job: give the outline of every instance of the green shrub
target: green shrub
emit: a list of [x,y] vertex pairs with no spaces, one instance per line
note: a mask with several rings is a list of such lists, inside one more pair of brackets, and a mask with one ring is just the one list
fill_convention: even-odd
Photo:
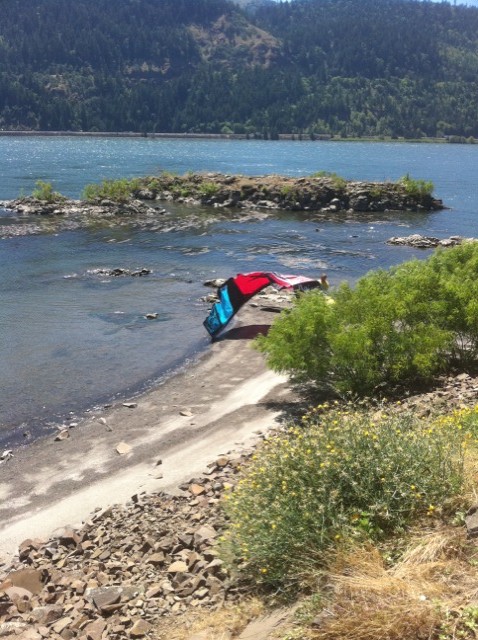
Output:
[[312,293],[302,296],[292,310],[282,314],[273,324],[267,336],[260,337],[256,346],[266,354],[268,364],[275,370],[289,373],[297,380],[333,388],[339,392],[360,395],[382,392],[388,394],[392,391],[430,382],[441,373],[476,369],[478,365],[478,243],[469,242],[457,247],[439,250],[426,261],[414,260],[389,269],[371,272],[359,280],[354,288],[344,283],[332,293],[334,305],[327,304],[328,299],[320,293]]
[[403,186],[407,194],[412,197],[416,197],[421,198],[425,196],[431,196],[433,192],[434,188],[434,184],[430,181],[426,181],[422,179],[414,179],[409,176],[409,174],[405,174],[397,183]]
[[234,490],[227,494],[223,504],[229,524],[222,541],[222,555],[248,578],[275,588],[287,589],[293,587],[310,564],[323,558],[323,552],[340,540],[357,539],[378,540],[403,531],[415,518],[437,514],[443,502],[459,493],[464,483],[464,453],[468,444],[475,441],[478,430],[478,413],[470,410],[465,417],[458,414],[449,419],[427,423],[407,414],[373,416],[369,413],[329,410],[323,413],[323,404],[303,418],[301,424],[270,440],[253,457]]
[[199,185],[198,190],[201,196],[206,197],[211,197],[215,195],[219,191],[219,187],[216,183],[210,182],[203,182]]
[[295,198],[297,197],[297,193],[296,188],[292,185],[288,184],[284,184],[280,189],[280,194],[285,198]]
[[424,263],[417,261],[387,271],[375,271],[360,279],[354,290],[343,284],[336,293],[334,326],[330,328],[329,335],[332,371],[336,389],[341,392],[350,392],[361,395],[384,391],[388,394],[391,389],[430,382],[436,375],[447,368],[447,355],[453,340],[453,333],[444,325],[436,323],[443,306],[432,294],[437,291],[429,281],[429,271]]
[[271,327],[267,337],[261,336],[255,344],[258,348],[267,354],[267,362],[272,369],[283,372],[288,371],[297,381],[304,381],[313,380],[320,384],[328,385],[329,381],[331,352],[329,333],[334,324],[335,312],[335,306],[328,304],[328,298],[318,291],[311,291],[310,293],[302,294],[293,308],[284,311]]
[[64,196],[59,193],[54,191],[51,183],[39,180],[35,182],[36,188],[32,191],[32,195],[34,198],[43,202],[50,203],[61,202],[67,200]]
[[[450,346],[449,355],[450,363],[460,370],[476,369],[478,359],[478,242],[465,242],[461,245],[450,249],[440,249],[431,256],[427,262],[428,273],[433,275],[439,283],[439,290],[435,293],[440,302],[435,315],[435,322],[453,333],[454,339]],[[429,290],[426,296],[430,297]]]
[[340,190],[346,189],[347,181],[336,173],[322,170],[311,174],[311,178],[329,178],[332,182],[335,189]]
[[122,202],[126,202],[131,199],[133,191],[138,187],[138,180],[121,179],[115,180],[106,179],[101,182],[101,184],[90,184],[85,187],[83,192],[83,196],[86,200],[91,202],[101,200],[109,200],[120,203]]

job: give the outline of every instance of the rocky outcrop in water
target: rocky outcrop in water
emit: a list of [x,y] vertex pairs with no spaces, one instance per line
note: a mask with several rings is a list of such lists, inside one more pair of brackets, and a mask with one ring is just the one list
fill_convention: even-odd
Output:
[[[25,216],[43,216],[51,218],[57,216],[111,217],[116,216],[132,216],[143,215],[150,212],[151,208],[142,201],[134,198],[127,202],[116,202],[109,200],[103,200],[99,202],[91,203],[85,201],[61,199],[56,202],[46,202],[33,197],[26,197],[0,203],[3,207]],[[153,209],[156,214],[164,213],[164,210]]]
[[[211,223],[223,217],[233,220],[260,219],[271,215],[280,210],[299,211],[314,216],[345,216],[352,218],[371,212],[400,211],[432,211],[444,208],[443,203],[428,193],[418,180],[413,190],[407,182],[386,183],[347,181],[336,176],[315,176],[295,178],[274,175],[257,177],[211,173],[179,176],[164,173],[157,176],[131,180],[131,198],[120,201],[99,197],[91,201],[69,200],[59,195],[55,202],[48,202],[29,196],[10,201],[0,202],[0,206],[13,212],[12,223],[0,226],[0,238],[68,230],[100,224],[112,227],[129,224],[134,224],[155,231],[175,231]],[[175,216],[162,207],[162,202],[174,202],[191,206],[190,215]],[[197,210],[198,205],[211,208],[206,216]]]
[[465,242],[472,242],[477,240],[473,238],[464,238],[460,236],[451,236],[445,239],[441,239],[433,237],[425,236],[418,234],[413,234],[405,237],[393,237],[388,240],[386,244],[395,245],[408,246],[410,247],[426,249],[440,247],[451,247],[459,245]]
[[143,267],[138,269],[131,270],[131,269],[117,267],[112,269],[104,268],[97,268],[86,271],[88,275],[104,277],[121,277],[125,276],[136,277],[140,277],[151,274],[151,270],[147,268]]
[[352,211],[357,213],[387,211],[431,211],[444,208],[442,202],[420,188],[410,189],[410,183],[398,182],[367,182],[347,181],[335,175],[323,175],[295,178],[273,175],[256,177],[237,175],[226,175],[214,173],[177,176],[165,173],[157,177],[145,179],[135,191],[135,197],[197,203],[218,207],[255,207],[267,209],[280,209],[298,211],[316,211],[329,212]]

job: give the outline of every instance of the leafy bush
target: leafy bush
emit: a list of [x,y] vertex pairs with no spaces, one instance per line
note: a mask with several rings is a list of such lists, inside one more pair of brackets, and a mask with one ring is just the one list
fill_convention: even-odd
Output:
[[437,284],[434,294],[430,291],[424,292],[430,304],[433,294],[438,300],[435,304],[435,323],[444,327],[453,333],[454,339],[450,346],[449,357],[450,363],[458,368],[467,370],[476,367],[478,359],[478,243],[472,242],[466,242],[449,250],[443,249],[438,251],[431,256],[427,262],[428,276],[426,286],[434,280]]
[[138,187],[138,180],[130,180],[126,179],[112,180],[106,179],[101,182],[101,184],[90,184],[85,187],[83,193],[83,197],[90,202],[101,200],[109,200],[120,203],[122,202],[126,202],[131,199],[133,191]]
[[426,181],[422,179],[412,179],[408,173],[397,182],[402,186],[403,186],[406,192],[409,196],[414,197],[420,198],[426,196],[431,196],[433,192],[434,188],[434,184],[430,181]]
[[219,190],[219,186],[215,183],[211,182],[204,182],[199,185],[198,190],[202,197],[211,197],[215,195]]
[[266,354],[268,363],[275,370],[289,373],[298,381],[312,382],[321,387],[330,387],[341,393],[365,395],[382,391],[387,394],[392,390],[430,382],[440,373],[476,368],[478,364],[478,243],[469,242],[457,247],[438,251],[425,261],[416,260],[385,270],[371,272],[359,280],[354,289],[343,283],[332,295],[333,305],[322,294],[312,292],[301,297],[293,309],[281,315],[272,326],[267,336],[260,337],[256,346]]
[[54,191],[51,183],[40,180],[35,182],[37,188],[32,191],[32,196],[36,199],[48,203],[62,202],[67,199],[59,193]]
[[326,170],[322,170],[311,174],[311,178],[329,178],[332,182],[335,189],[340,190],[346,189],[347,181],[343,177],[334,172],[324,171]]
[[311,380],[327,385],[329,381],[331,353],[330,340],[330,331],[334,324],[336,313],[335,306],[328,304],[328,299],[320,292],[312,291],[308,294],[302,294],[293,308],[284,311],[271,327],[267,337],[260,337],[257,341],[256,346],[267,354],[267,362],[272,369],[279,371],[286,371],[292,374],[298,381]]
[[443,502],[459,493],[464,483],[464,454],[470,443],[475,443],[478,432],[478,412],[472,411],[458,413],[449,418],[428,423],[409,414],[372,415],[368,413],[332,410],[322,405],[313,410],[286,433],[269,440],[254,456],[234,490],[225,496],[224,508],[230,524],[222,540],[222,556],[240,568],[246,577],[272,587],[287,589],[294,585],[313,558],[320,560],[321,554],[340,539],[379,539],[404,530],[416,517],[436,515]]

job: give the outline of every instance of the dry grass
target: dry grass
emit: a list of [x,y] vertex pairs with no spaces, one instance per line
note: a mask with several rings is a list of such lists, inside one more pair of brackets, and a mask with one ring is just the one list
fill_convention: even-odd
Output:
[[151,636],[151,640],[188,640],[197,633],[199,638],[203,635],[208,640],[226,640],[239,634],[249,622],[252,619],[262,614],[264,610],[264,604],[256,598],[250,598],[236,605],[224,605],[221,609],[212,611],[198,611],[190,610],[186,614],[173,618],[168,618],[161,622],[161,626]]
[[[372,547],[337,552],[331,565],[328,581],[330,592],[329,605],[315,621],[315,629],[310,636],[316,640],[416,640],[437,638],[441,632],[446,632],[445,638],[463,637],[476,638],[475,632],[470,629],[470,635],[456,636],[455,632],[461,624],[460,611],[472,604],[478,604],[478,572],[473,562],[477,553],[474,546],[467,542],[464,529],[445,527],[413,538],[401,561],[390,568],[386,567],[378,550]],[[442,626],[447,619],[447,628]]]

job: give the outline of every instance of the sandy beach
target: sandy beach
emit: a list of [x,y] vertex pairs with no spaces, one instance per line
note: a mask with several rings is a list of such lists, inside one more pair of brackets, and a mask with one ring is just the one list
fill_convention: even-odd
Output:
[[178,374],[143,395],[122,400],[112,407],[93,414],[69,431],[64,441],[51,436],[14,452],[14,457],[0,466],[0,563],[8,563],[23,540],[30,538],[46,539],[56,531],[67,526],[79,526],[94,510],[126,502],[136,493],[161,491],[178,492],[178,485],[201,473],[218,455],[250,445],[257,437],[257,433],[273,427],[294,400],[287,378],[267,369],[263,356],[251,347],[252,337],[266,330],[277,314],[249,303],[238,314],[235,324],[220,341],[212,343],[208,351]]

